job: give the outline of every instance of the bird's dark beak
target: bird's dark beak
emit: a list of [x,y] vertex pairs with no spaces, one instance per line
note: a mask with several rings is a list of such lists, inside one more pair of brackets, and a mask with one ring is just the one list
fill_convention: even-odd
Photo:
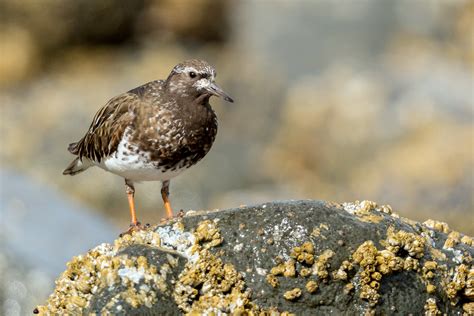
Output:
[[221,97],[226,101],[233,103],[234,101],[228,94],[221,89],[218,85],[213,82],[206,88],[212,95],[214,95],[220,97]]

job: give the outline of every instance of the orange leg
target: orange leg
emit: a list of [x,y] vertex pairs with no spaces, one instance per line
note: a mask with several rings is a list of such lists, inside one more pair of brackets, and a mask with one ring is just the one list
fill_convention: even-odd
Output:
[[135,190],[132,182],[128,180],[125,180],[126,190],[127,195],[128,199],[131,221],[130,227],[126,233],[130,233],[135,230],[138,230],[142,229],[140,224],[137,219],[134,201],[134,196]]
[[173,213],[169,199],[169,180],[167,181],[163,181],[161,192],[166,212],[166,215],[168,219],[173,217]]
[[129,205],[131,218],[131,224],[135,226],[137,225],[137,221],[135,208],[134,201],[134,194],[132,193],[127,193]]

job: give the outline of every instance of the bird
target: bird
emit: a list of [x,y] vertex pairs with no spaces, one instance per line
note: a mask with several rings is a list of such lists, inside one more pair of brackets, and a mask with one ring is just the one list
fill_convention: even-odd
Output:
[[213,96],[220,97],[231,103],[235,101],[215,83],[216,69],[204,60],[189,59],[174,66],[166,79],[151,81],[112,98],[96,113],[86,133],[79,141],[69,144],[68,151],[76,157],[63,172],[64,175],[75,175],[95,166],[119,176],[125,179],[125,191],[127,195],[131,220],[130,227],[126,233],[143,228],[137,218],[134,199],[135,191],[134,184],[144,181],[162,181],[161,194],[168,219],[174,217],[169,197],[170,180],[197,163],[208,153],[216,137],[218,124],[216,115],[208,100]]

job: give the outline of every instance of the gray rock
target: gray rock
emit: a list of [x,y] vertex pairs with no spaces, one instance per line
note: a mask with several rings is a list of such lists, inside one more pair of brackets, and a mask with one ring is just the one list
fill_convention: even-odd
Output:
[[390,206],[378,206],[373,202],[334,204],[317,201],[273,202],[252,207],[206,212],[191,212],[166,224],[119,239],[114,246],[102,245],[69,264],[68,269],[57,282],[57,288],[46,304],[37,308],[41,312],[73,311],[103,313],[107,310],[115,314],[170,314],[216,312],[232,313],[247,312],[289,312],[299,315],[322,314],[363,314],[370,311],[379,314],[407,314],[472,312],[474,295],[472,261],[474,253],[472,238],[449,230],[447,224],[430,220],[422,224],[401,218],[392,212]]

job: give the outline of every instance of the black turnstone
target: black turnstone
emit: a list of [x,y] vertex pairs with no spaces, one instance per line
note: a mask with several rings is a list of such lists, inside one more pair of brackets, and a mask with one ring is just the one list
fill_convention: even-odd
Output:
[[169,200],[169,188],[170,180],[202,159],[209,151],[215,139],[217,131],[217,118],[209,103],[210,96],[219,96],[230,102],[234,101],[215,83],[216,71],[207,62],[200,60],[189,60],[175,66],[166,80],[152,81],[113,98],[97,112],[85,136],[78,141],[69,145],[68,150],[77,156],[64,171],[63,175],[75,175],[92,166],[96,166],[124,178],[131,216],[131,230],[139,228],[134,205],[134,182],[147,181],[162,181],[161,192],[168,219],[174,215]]

